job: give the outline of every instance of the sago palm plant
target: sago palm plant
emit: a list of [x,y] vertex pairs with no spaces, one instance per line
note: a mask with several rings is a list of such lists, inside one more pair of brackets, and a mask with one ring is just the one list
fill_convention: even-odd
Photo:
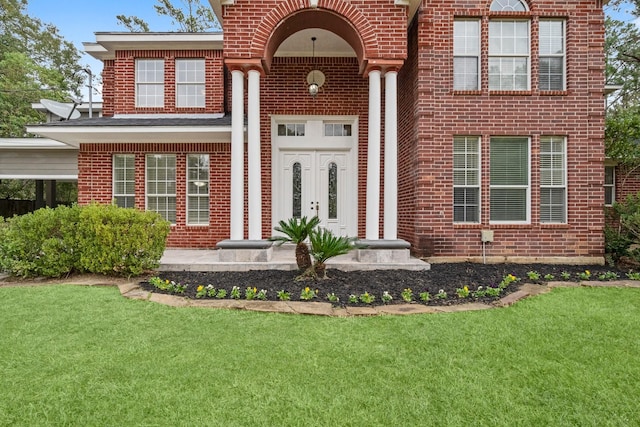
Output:
[[291,218],[286,221],[283,220],[279,221],[279,225],[274,228],[277,232],[284,234],[282,235],[273,236],[268,239],[281,244],[289,242],[296,244],[295,252],[297,265],[299,270],[304,272],[312,266],[309,248],[305,242],[314,228],[318,225],[320,221],[318,217],[314,216],[309,219],[306,216],[301,218]]
[[310,270],[310,274],[305,274],[321,279],[326,279],[326,266],[325,262],[331,258],[348,253],[355,247],[354,243],[356,239],[352,237],[336,236],[330,230],[324,229],[315,229],[310,232],[309,236],[312,250],[311,254],[314,259],[314,264]]

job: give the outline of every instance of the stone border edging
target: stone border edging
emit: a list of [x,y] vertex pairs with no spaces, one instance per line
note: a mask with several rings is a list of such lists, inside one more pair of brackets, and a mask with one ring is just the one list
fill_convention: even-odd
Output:
[[499,307],[507,307],[525,298],[549,292],[555,287],[615,287],[640,288],[640,281],[618,280],[603,282],[597,281],[575,282],[549,282],[545,285],[527,284],[522,285],[520,289],[490,304],[472,302],[447,306],[428,306],[421,304],[400,304],[373,306],[335,307],[330,303],[326,302],[231,300],[196,300],[174,295],[155,293],[143,290],[138,283],[131,282],[117,285],[122,296],[131,299],[148,301],[174,307],[216,308],[221,309],[237,309],[251,311],[314,315],[336,317],[423,314],[447,313],[484,310]]

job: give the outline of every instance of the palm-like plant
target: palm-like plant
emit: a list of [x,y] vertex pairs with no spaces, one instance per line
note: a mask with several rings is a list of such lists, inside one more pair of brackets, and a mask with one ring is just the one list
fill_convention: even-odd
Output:
[[297,265],[300,271],[307,271],[312,265],[309,249],[305,241],[309,236],[312,231],[320,222],[319,218],[314,216],[309,219],[306,216],[301,218],[291,218],[286,221],[283,220],[279,221],[279,225],[274,228],[277,232],[283,233],[283,235],[273,236],[268,239],[277,243],[275,244],[282,244],[286,242],[290,242],[296,244],[295,252]]
[[312,276],[322,279],[326,279],[326,267],[325,263],[328,259],[345,254],[354,249],[354,243],[356,239],[352,237],[336,236],[330,230],[324,229],[315,229],[310,232],[309,237],[312,249],[312,255],[315,261],[312,270]]

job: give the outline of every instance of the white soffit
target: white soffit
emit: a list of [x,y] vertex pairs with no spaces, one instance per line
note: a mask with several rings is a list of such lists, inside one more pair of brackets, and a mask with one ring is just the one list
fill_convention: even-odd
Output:
[[145,33],[123,32],[95,32],[96,42],[83,42],[85,52],[100,60],[114,59],[116,50],[174,50],[211,49],[222,50],[223,40],[223,35],[219,32],[191,33],[179,32],[151,32]]
[[57,127],[36,126],[27,127],[27,131],[75,147],[79,147],[81,143],[229,143],[231,136],[231,126],[195,126],[191,127],[183,126],[137,126],[133,127],[119,126],[89,126]]

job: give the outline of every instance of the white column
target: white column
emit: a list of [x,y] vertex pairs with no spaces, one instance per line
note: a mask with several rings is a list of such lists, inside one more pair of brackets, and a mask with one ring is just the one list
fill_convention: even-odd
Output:
[[398,217],[397,213],[398,179],[398,157],[397,148],[398,140],[397,117],[397,71],[387,71],[385,74],[385,119],[384,180],[384,223],[383,238],[386,240],[397,240],[397,221]]
[[230,240],[244,240],[244,73],[240,70],[232,70],[232,124],[231,147],[231,175]]
[[368,138],[367,177],[366,200],[366,239],[371,240],[379,240],[380,200],[380,186],[381,124],[381,72],[378,70],[372,70],[369,74],[369,93]]
[[261,181],[261,157],[260,124],[260,71],[251,69],[248,73],[248,182],[248,234],[249,240],[262,240],[262,204]]

